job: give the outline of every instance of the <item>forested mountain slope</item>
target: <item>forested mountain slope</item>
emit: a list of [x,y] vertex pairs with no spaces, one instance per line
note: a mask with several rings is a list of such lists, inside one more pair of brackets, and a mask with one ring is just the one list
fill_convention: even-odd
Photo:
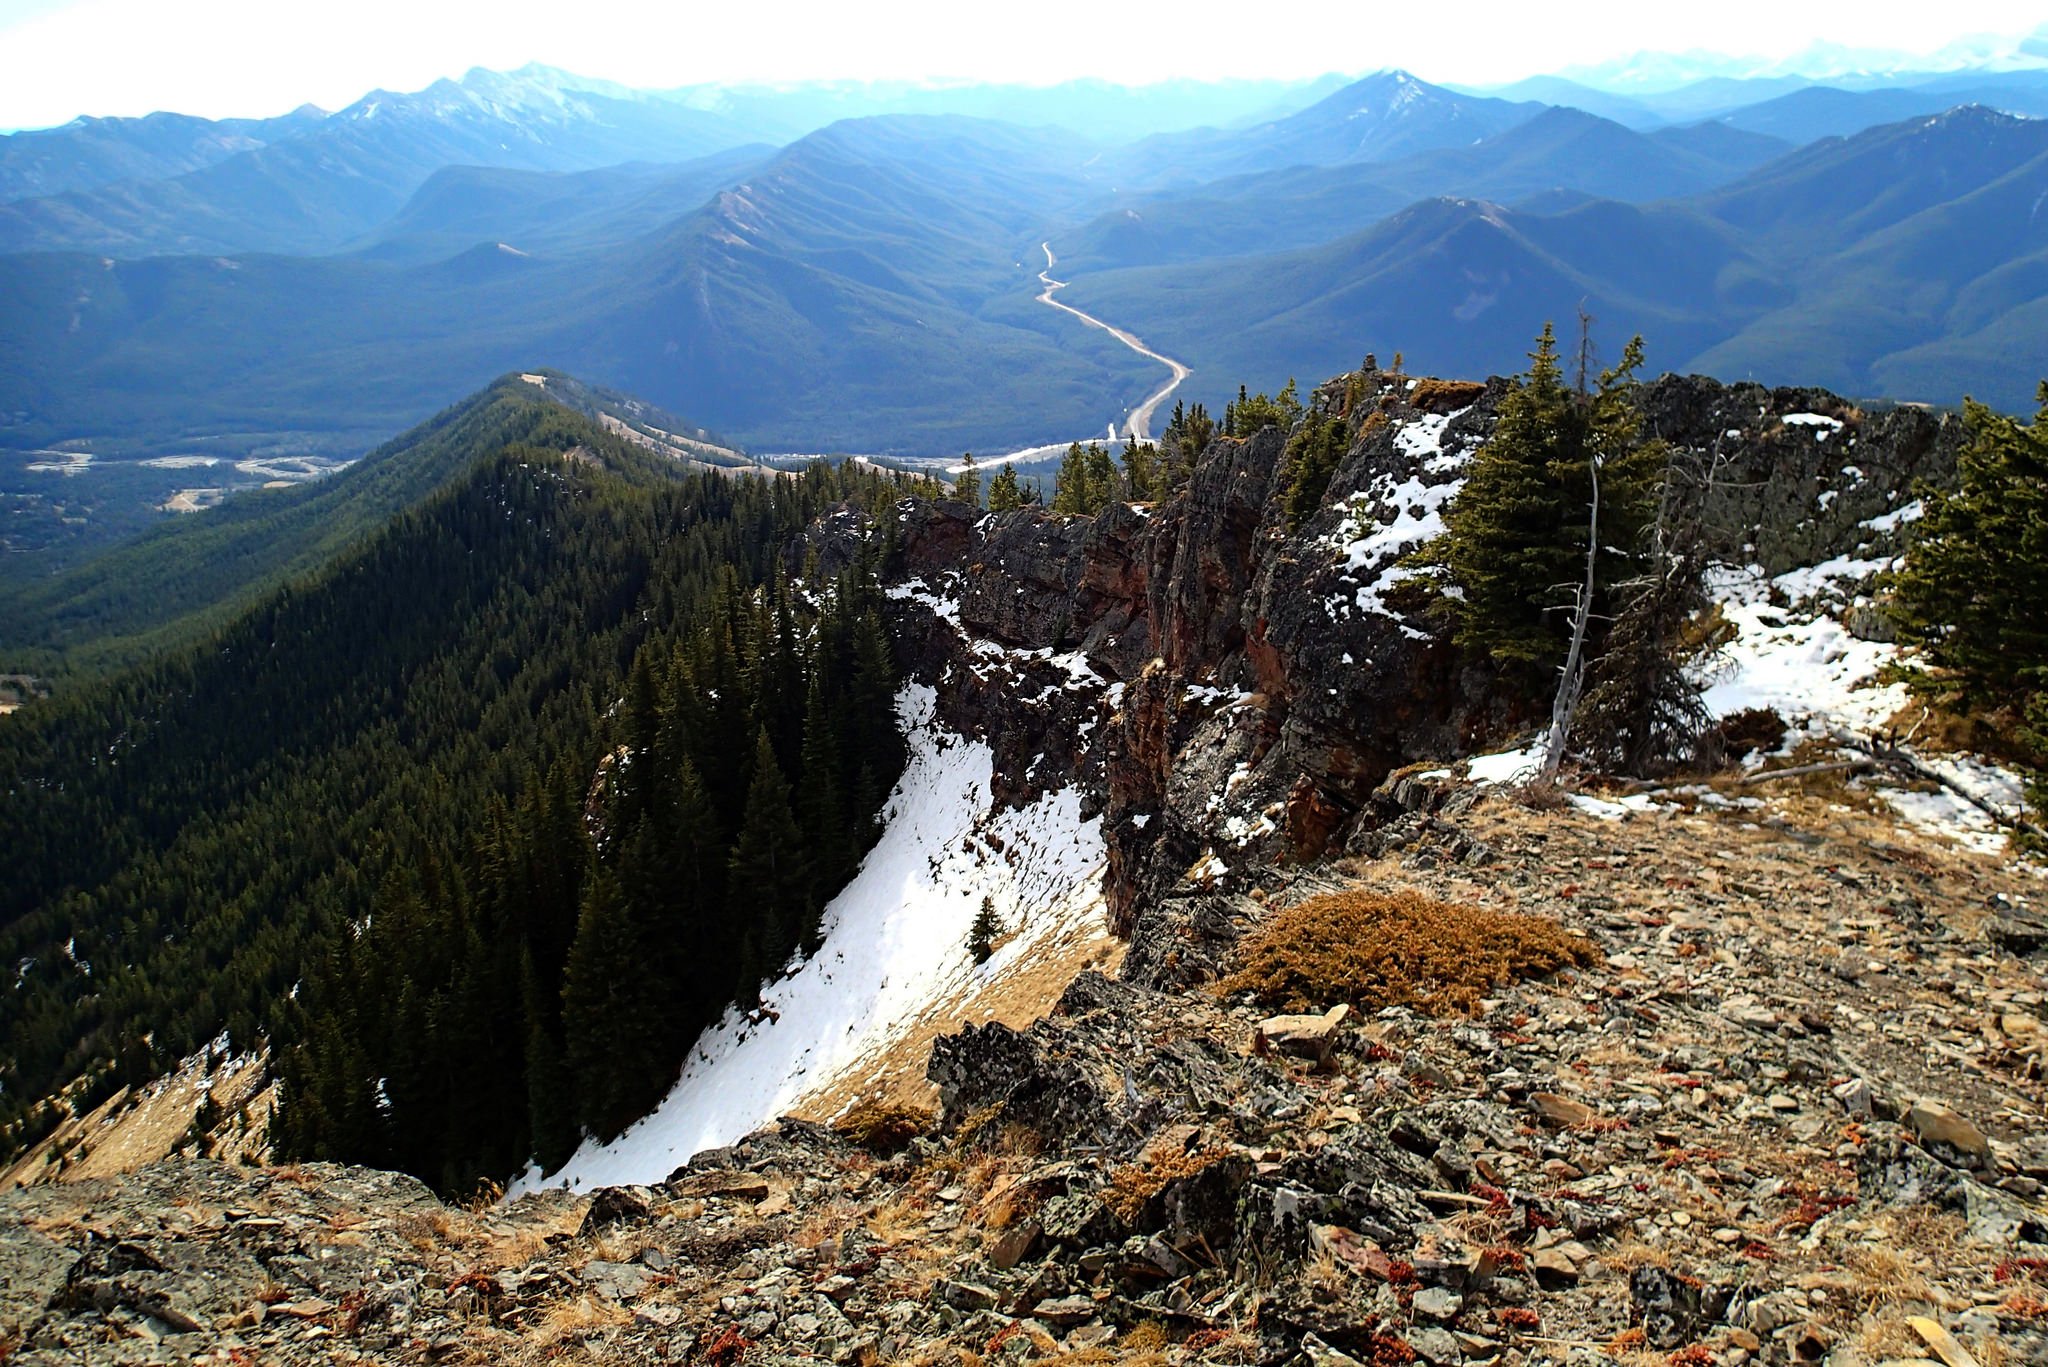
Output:
[[308,572],[468,472],[479,451],[521,442],[550,416],[551,404],[535,402],[541,395],[669,458],[726,465],[746,464],[743,457],[715,445],[709,434],[624,396],[551,371],[508,376],[319,482],[280,489],[253,490],[201,514],[175,519],[55,577],[0,586],[0,666],[48,672],[57,667],[103,666],[138,657],[148,649],[222,620],[291,576]]
[[[0,955],[19,972],[0,1014],[8,1134],[19,1139],[48,1120],[27,1101],[86,1074],[88,1092],[145,1076],[227,1030],[246,1043],[267,1032],[288,1080],[291,1146],[394,1162],[453,1186],[565,1147],[583,1124],[604,1131],[650,1105],[696,1031],[811,933],[817,908],[850,872],[902,755],[891,712],[894,683],[873,589],[857,567],[792,585],[779,548],[831,504],[871,505],[896,491],[896,479],[857,467],[774,479],[685,471],[514,381],[451,415],[441,433],[388,458],[440,461],[440,490],[311,575],[291,582],[194,645],[10,719],[0,739],[7,879],[0,893]],[[630,990],[658,994],[633,1050],[592,1049],[589,1029],[618,1030]],[[838,843],[799,842],[795,813]]]
[[[1352,236],[1289,252],[1077,275],[1067,299],[1102,316],[1114,317],[1207,375],[1268,383],[1349,363],[1351,350],[1397,348],[1466,374],[1510,370],[1543,320],[1571,316],[1581,302],[1615,331],[1646,334],[1661,367],[1726,375],[1793,378],[1851,393],[1941,402],[1966,389],[2004,409],[2026,409],[2038,378],[2025,342],[2038,335],[2048,218],[2032,210],[2048,186],[2048,123],[1971,107],[1803,147],[1707,194],[1641,205],[1573,197],[1509,208],[1476,198],[1426,201]],[[1206,325],[1215,316],[1247,320],[1229,331]]]
[[159,179],[184,174],[314,128],[327,117],[324,111],[309,105],[277,118],[212,120],[161,111],[141,118],[82,117],[60,127],[28,130],[0,136],[0,202],[89,190],[115,182]]
[[840,124],[803,140],[656,231],[592,250],[526,251],[490,238],[451,258],[403,265],[374,259],[182,256],[109,264],[89,255],[0,255],[0,342],[0,406],[8,446],[48,446],[89,435],[97,450],[309,445],[324,452],[357,448],[535,356],[689,414],[742,442],[782,450],[951,450],[1093,431],[1154,384],[1150,362],[1034,303],[1041,217],[1091,193],[1079,173],[1092,148],[1068,134],[965,121],[901,119]]

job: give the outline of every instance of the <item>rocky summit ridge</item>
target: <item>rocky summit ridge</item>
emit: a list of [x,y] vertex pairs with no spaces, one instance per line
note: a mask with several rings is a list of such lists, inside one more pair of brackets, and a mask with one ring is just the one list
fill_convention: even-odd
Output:
[[[1290,527],[1278,496],[1290,474],[1286,432],[1213,442],[1176,498],[1082,518],[906,501],[880,531],[849,514],[823,519],[789,553],[830,570],[881,537],[900,657],[951,727],[994,748],[997,803],[1076,786],[1104,823],[1111,921],[1130,946],[1115,976],[1083,971],[1032,1025],[966,1024],[931,1046],[923,1085],[819,1122],[783,1118],[650,1184],[460,1207],[393,1173],[174,1159],[126,1176],[33,1186],[0,1197],[0,1329],[17,1363],[522,1362],[1142,1363],[1485,1364],[2012,1363],[2048,1360],[2048,990],[2038,868],[1928,832],[1884,781],[1841,767],[1769,783],[1742,769],[1652,792],[1529,796],[1457,761],[1524,728],[1407,594],[1403,565],[1485,435],[1502,389],[1367,372],[1318,389],[1312,409],[1372,406],[1314,514]],[[1829,395],[1667,377],[1643,395],[1656,434],[1729,460],[1714,518],[1720,559],[1763,577],[1784,620],[1826,614],[1844,642],[1882,635],[1861,583],[1909,516],[1914,480],[1943,478],[1959,441],[1956,421],[1911,409],[1865,413]],[[1224,982],[1261,928],[1318,898],[1391,890],[1553,920],[1588,947],[1566,970],[1492,985],[1460,1009],[1347,1011],[1323,1001],[1288,1019]],[[1824,737],[1829,718],[1788,716],[1790,746]]]

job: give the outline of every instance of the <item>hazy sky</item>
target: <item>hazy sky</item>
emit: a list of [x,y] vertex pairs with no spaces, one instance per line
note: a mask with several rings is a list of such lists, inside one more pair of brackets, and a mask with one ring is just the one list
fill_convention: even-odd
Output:
[[393,0],[0,0],[0,128],[58,124],[80,113],[137,114],[165,108],[210,116],[277,113],[307,100],[336,109],[375,87],[407,91],[478,65],[503,69],[534,60],[643,87],[745,79],[947,77],[1048,82],[1084,74],[1138,82],[1173,76],[1300,76],[1404,66],[1431,80],[1501,81],[1646,50],[1708,49],[1783,58],[1818,41],[1926,53],[1967,34],[2027,32],[2041,23],[2040,0],[1946,0],[1936,5],[1835,0],[1573,0],[1564,6],[1485,0],[1383,5],[1361,0],[1194,0],[1130,5],[1113,0],[1043,0],[1003,6],[920,0]]

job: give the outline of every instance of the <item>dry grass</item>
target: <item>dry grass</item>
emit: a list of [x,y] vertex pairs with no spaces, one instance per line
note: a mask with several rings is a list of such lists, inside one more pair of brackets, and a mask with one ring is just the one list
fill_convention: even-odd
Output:
[[575,1299],[553,1302],[530,1331],[523,1335],[516,1356],[509,1358],[493,1346],[478,1343],[473,1346],[470,1361],[501,1364],[511,1361],[519,1364],[587,1360],[588,1341],[632,1320],[632,1314],[622,1306],[585,1294]]
[[918,1137],[929,1132],[936,1120],[936,1114],[928,1108],[891,1101],[864,1101],[854,1106],[833,1127],[835,1132],[872,1151],[885,1154],[899,1152]]
[[1424,378],[1419,381],[1406,398],[1413,407],[1433,413],[1446,414],[1468,406],[1479,398],[1485,391],[1485,384],[1471,381]]
[[1468,1010],[1483,996],[1507,982],[1598,962],[1594,945],[1548,918],[1504,913],[1439,901],[1413,891],[1378,893],[1360,890],[1314,897],[1279,913],[1249,938],[1241,953],[1242,966],[1218,985],[1222,993],[1252,992],[1263,1004],[1287,1011],[1319,1010],[1344,1001],[1370,1012],[1389,1006],[1410,1006],[1436,1016]]
[[865,1221],[868,1232],[883,1243],[894,1246],[908,1244],[926,1234],[926,1220],[920,1203],[908,1198],[892,1201],[878,1207]]
[[1104,1205],[1126,1225],[1135,1223],[1145,1204],[1173,1181],[1200,1173],[1228,1156],[1227,1151],[1219,1149],[1202,1149],[1191,1152],[1166,1154],[1137,1164],[1127,1164],[1112,1170],[1102,1198]]

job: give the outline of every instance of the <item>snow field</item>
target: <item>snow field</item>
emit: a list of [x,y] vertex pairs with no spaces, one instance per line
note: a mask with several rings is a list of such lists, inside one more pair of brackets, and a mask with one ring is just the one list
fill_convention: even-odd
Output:
[[[1099,818],[1082,821],[1078,790],[1054,791],[1023,809],[989,812],[993,754],[986,744],[953,734],[936,721],[936,695],[930,687],[909,684],[899,694],[898,709],[912,758],[886,806],[884,833],[852,881],[825,909],[822,948],[764,991],[759,1012],[732,1011],[698,1040],[674,1088],[656,1109],[608,1145],[587,1140],[558,1173],[523,1175],[508,1195],[552,1185],[578,1189],[660,1181],[698,1151],[731,1143],[875,1060],[934,1003],[968,995],[976,983],[1000,977],[1082,921],[1100,914],[1100,871],[1105,855]],[[1008,938],[985,965],[973,965],[964,942],[982,897],[992,895]]]

